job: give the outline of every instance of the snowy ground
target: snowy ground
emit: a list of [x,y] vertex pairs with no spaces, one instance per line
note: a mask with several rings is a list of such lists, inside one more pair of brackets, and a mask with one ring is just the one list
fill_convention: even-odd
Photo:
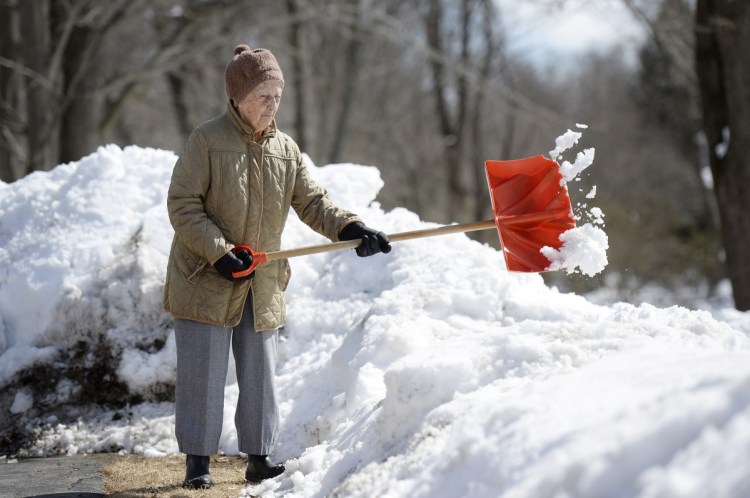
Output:
[[[299,497],[610,497],[750,497],[750,315],[729,309],[705,311],[626,304],[602,305],[547,287],[539,275],[506,273],[501,253],[459,234],[396,244],[391,254],[362,259],[350,251],[292,259],[293,277],[288,293],[289,318],[283,334],[278,374],[282,422],[281,438],[272,458],[288,462],[284,478],[245,490],[248,495]],[[172,152],[109,145],[83,160],[0,187],[0,386],[8,401],[3,417],[35,427],[30,455],[116,451],[143,453],[155,457],[177,451],[173,433],[173,404],[157,401],[175,377],[174,341],[169,317],[161,311],[161,288],[172,231],[166,218],[165,195],[175,157]],[[152,401],[117,410],[81,413],[77,422],[64,422],[42,409],[61,405],[87,388],[69,376],[47,379],[45,394],[17,380],[31,368],[62,368],[68,362],[96,363],[101,350],[111,359],[112,374],[132,392]],[[361,214],[368,224],[391,233],[430,226],[402,208],[385,213],[373,200],[383,184],[376,168],[348,165],[310,169],[338,203]],[[232,413],[238,390],[230,368],[225,394],[224,453],[238,453]],[[282,240],[285,248],[318,243],[323,240],[292,217]]]

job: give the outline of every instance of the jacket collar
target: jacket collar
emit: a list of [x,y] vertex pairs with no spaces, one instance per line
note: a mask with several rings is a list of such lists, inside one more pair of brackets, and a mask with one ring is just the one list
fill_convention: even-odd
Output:
[[[254,141],[254,132],[251,126],[248,125],[243,121],[238,112],[232,104],[231,101],[227,101],[225,114],[229,117],[230,120],[240,133],[247,137],[252,141]],[[275,119],[274,119],[269,127],[265,130],[258,141],[259,142],[265,139],[275,137],[277,129]]]

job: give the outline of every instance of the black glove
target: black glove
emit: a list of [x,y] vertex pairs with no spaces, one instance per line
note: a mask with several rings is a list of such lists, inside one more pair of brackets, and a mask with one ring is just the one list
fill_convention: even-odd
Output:
[[232,282],[240,282],[248,280],[254,277],[255,273],[254,271],[250,274],[244,277],[236,278],[232,276],[232,272],[237,272],[249,268],[252,264],[253,260],[251,254],[245,250],[241,250],[236,253],[230,251],[214,263],[214,267],[223,277]]
[[339,239],[343,241],[361,239],[362,243],[356,248],[357,255],[361,257],[371,256],[380,252],[387,253],[391,252],[391,247],[390,242],[386,234],[368,227],[360,222],[354,222],[344,227],[339,234]]

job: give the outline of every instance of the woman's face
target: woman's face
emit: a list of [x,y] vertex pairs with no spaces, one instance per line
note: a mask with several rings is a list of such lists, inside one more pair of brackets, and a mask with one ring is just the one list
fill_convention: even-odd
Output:
[[265,80],[253,89],[241,102],[237,103],[238,112],[243,120],[247,125],[251,126],[256,136],[263,132],[273,121],[278,110],[283,90],[283,83],[276,80]]

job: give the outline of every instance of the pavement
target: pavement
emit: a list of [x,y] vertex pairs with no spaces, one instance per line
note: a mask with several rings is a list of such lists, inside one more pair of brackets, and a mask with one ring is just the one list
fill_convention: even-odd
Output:
[[0,458],[0,498],[38,498],[43,497],[66,498],[85,498],[104,497],[104,478],[100,471],[105,464],[105,460],[95,455],[85,456],[65,456],[41,458],[15,459]]

